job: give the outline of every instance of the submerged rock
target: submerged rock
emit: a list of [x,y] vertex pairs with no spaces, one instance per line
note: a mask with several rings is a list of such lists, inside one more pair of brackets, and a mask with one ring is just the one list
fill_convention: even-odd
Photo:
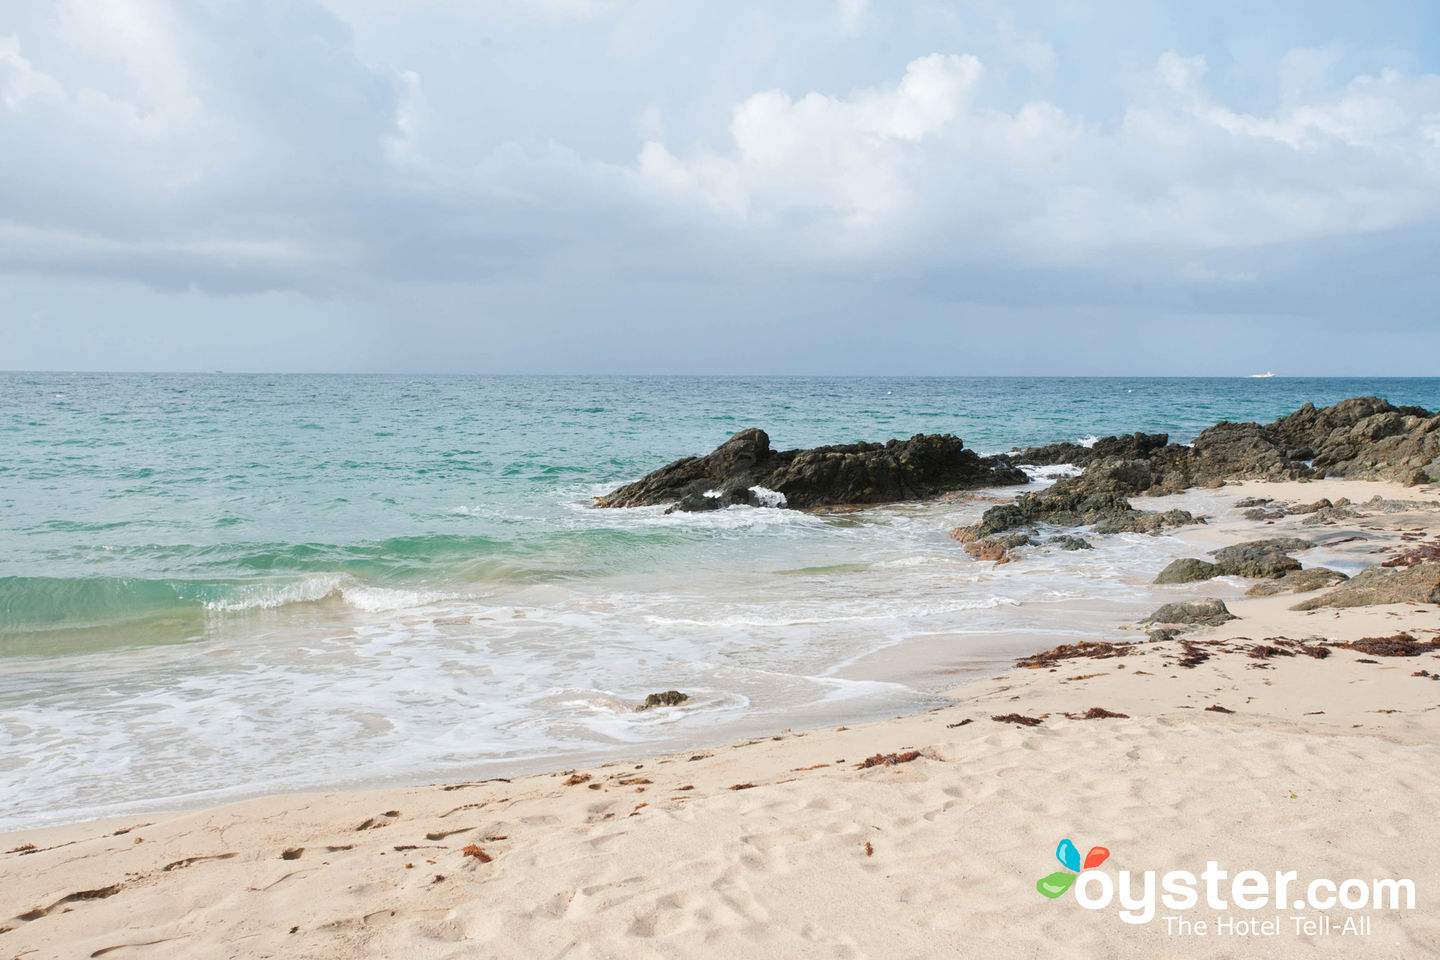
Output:
[[1231,614],[1223,601],[1215,597],[1197,600],[1178,602],[1164,605],[1142,621],[1142,623],[1180,624],[1208,625],[1215,626],[1238,618]]
[[1069,551],[1093,549],[1093,545],[1082,537],[1071,535],[1051,536],[1047,542],[1056,545],[1061,549]]
[[829,446],[800,450],[774,451],[764,430],[752,429],[738,432],[709,455],[678,460],[596,500],[597,507],[626,507],[673,503],[676,510],[703,510],[739,503],[807,508],[841,504],[870,504],[922,499],[957,490],[1028,483],[1028,476],[1001,457],[982,457],[965,447],[959,438],[949,435],[916,435],[909,440]]
[[1421,563],[1408,567],[1371,567],[1326,593],[1292,606],[1292,610],[1311,610],[1323,608],[1337,608],[1410,602],[1423,603],[1440,603],[1440,563]]
[[676,706],[688,700],[690,696],[676,690],[667,691],[648,694],[643,704],[635,707],[636,713],[663,706]]

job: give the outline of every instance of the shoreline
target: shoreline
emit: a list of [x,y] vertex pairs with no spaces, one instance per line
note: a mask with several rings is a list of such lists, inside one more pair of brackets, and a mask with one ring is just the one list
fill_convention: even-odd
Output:
[[[714,746],[488,781],[263,796],[212,807],[42,827],[0,835],[0,954],[55,956],[125,947],[154,956],[453,956],[468,948],[494,955],[706,952],[725,956],[762,948],[815,956],[944,951],[1028,956],[1008,937],[1020,928],[1057,955],[1232,955],[1238,940],[1182,938],[1036,895],[1034,881],[1055,869],[1055,842],[1108,846],[1119,868],[1168,870],[1217,858],[1241,867],[1297,869],[1306,875],[1409,877],[1420,888],[1418,910],[1375,914],[1368,939],[1338,941],[1283,935],[1269,943],[1340,956],[1391,956],[1440,949],[1440,918],[1425,910],[1440,880],[1440,867],[1426,848],[1438,833],[1409,801],[1440,792],[1440,680],[1440,654],[1377,658],[1329,644],[1329,655],[1254,654],[1282,636],[1305,647],[1317,634],[1336,644],[1406,632],[1423,642],[1440,637],[1437,603],[1291,611],[1305,596],[1243,597],[1242,582],[1225,579],[1169,588],[1177,600],[1219,595],[1240,619],[1154,642],[1139,625],[1107,637],[1124,655],[1059,660],[1036,669],[1012,668],[949,690],[950,703],[892,719],[761,736]],[[1385,482],[1323,480],[1228,483],[1222,496],[1308,500],[1349,495],[1361,508],[1372,494],[1440,504],[1440,492]],[[1362,563],[1377,546],[1440,535],[1440,510],[1358,517],[1318,529],[1371,536],[1322,549],[1324,556]],[[1302,531],[1300,518],[1264,522],[1224,516],[1178,533],[1199,555],[1223,543]],[[914,921],[881,933],[847,906],[851,900]],[[1148,509],[1167,509],[1194,493],[1135,500]],[[1094,709],[1121,716],[1073,720]],[[859,765],[892,753],[903,762]]]

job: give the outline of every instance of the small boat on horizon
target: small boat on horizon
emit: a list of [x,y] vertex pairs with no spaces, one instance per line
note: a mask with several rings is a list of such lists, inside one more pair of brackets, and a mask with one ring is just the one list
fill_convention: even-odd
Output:
[[1271,378],[1275,376],[1272,372],[1268,371],[1264,373],[1258,373],[1249,375],[1249,378],[1254,379],[1261,378],[1259,379],[1267,378]]

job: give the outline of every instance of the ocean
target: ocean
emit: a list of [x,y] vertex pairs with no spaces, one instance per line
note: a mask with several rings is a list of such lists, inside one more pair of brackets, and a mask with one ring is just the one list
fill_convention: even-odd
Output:
[[[1268,421],[1301,405],[1375,393],[1396,403],[1440,408],[1440,379],[1249,379],[469,377],[0,373],[0,829],[210,803],[260,793],[495,776],[924,709],[967,675],[1002,669],[1014,656],[1105,631],[1146,612],[1149,579],[1184,548],[1173,536],[1095,537],[1095,551],[1040,551],[1024,562],[996,567],[965,556],[946,530],[974,520],[989,503],[964,499],[822,516],[747,507],[665,517],[661,509],[595,510],[589,499],[679,457],[707,452],[740,428],[761,426],[779,449],[949,431],[980,452],[1143,429],[1186,441],[1219,419]],[[685,707],[636,713],[646,693],[674,688],[691,694]],[[1217,508],[1214,492],[1193,493],[1195,505]]]

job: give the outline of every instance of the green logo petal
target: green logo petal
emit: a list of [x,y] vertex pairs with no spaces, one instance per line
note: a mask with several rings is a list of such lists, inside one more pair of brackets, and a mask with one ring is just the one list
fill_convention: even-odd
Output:
[[1065,871],[1057,871],[1037,881],[1036,888],[1044,896],[1051,899],[1057,898],[1063,894],[1072,886],[1076,875]]

